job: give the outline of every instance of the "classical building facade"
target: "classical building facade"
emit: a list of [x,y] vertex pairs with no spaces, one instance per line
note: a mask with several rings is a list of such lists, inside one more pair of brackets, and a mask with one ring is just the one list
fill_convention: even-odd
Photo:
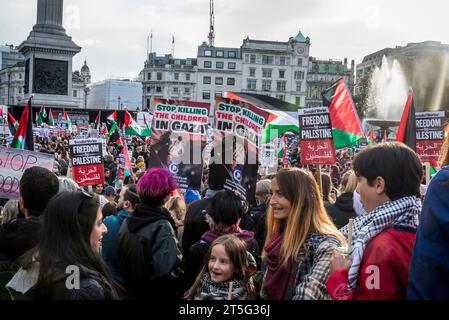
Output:
[[196,70],[197,62],[196,58],[187,58],[185,59],[173,58],[171,54],[163,56],[157,56],[154,52],[149,54],[148,58],[140,75],[140,80],[142,84],[142,93],[143,109],[149,109],[155,98],[171,99],[178,100],[195,100],[195,92],[197,80],[197,74]]
[[11,44],[11,45],[5,44],[7,45],[0,45],[0,70],[14,66],[19,62],[24,61],[24,57],[23,56],[18,50],[18,48]]
[[198,47],[197,60],[197,74],[196,101],[208,102],[212,105],[211,114],[213,116],[215,97],[223,96],[225,92],[232,91],[240,91],[242,87],[242,57],[240,48],[213,47],[204,42]]
[[247,38],[243,41],[242,48],[242,91],[268,95],[302,107],[305,106],[307,87],[306,83],[308,70],[309,59],[310,39],[299,32],[296,37],[292,37],[286,42],[279,42],[260,40],[254,40]]
[[5,105],[17,105],[21,103],[24,96],[24,92],[25,64],[23,61],[17,63],[14,65],[0,70],[0,104]]
[[355,63],[352,59],[350,69],[348,66],[348,60],[346,57],[343,61],[316,59],[318,58],[310,57],[309,62],[309,66],[307,78],[307,88],[306,107],[317,107],[322,106],[322,92],[331,86],[331,85],[343,76],[350,91],[353,93],[354,87],[354,73]]

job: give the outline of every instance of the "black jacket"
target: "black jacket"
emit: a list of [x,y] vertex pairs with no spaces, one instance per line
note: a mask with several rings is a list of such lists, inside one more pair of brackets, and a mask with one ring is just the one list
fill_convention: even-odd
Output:
[[119,241],[118,246],[120,266],[122,273],[125,287],[130,297],[134,299],[170,299],[176,297],[178,271],[182,257],[175,234],[176,226],[167,209],[160,207],[154,207],[143,204],[138,204],[134,212],[127,217],[119,232]]
[[205,232],[209,230],[209,225],[207,224],[203,210],[207,211],[211,203],[211,198],[206,198],[195,202],[190,205],[187,210],[184,221],[184,228],[182,240],[182,248],[184,257],[184,261],[187,257],[188,253],[191,246],[201,239],[201,237]]
[[27,251],[37,245],[40,239],[44,221],[43,215],[38,217],[22,218],[15,219],[6,224],[0,226],[0,254],[14,262]]
[[258,206],[257,207],[250,210],[250,214],[254,221],[255,229],[254,227],[255,234],[255,238],[258,244],[260,250],[259,254],[260,256],[265,242],[266,234],[266,215],[267,213],[268,203],[263,203]]
[[357,217],[353,207],[353,193],[344,193],[339,196],[334,204],[325,205],[327,212],[335,224],[338,229],[343,227],[349,223],[349,219]]

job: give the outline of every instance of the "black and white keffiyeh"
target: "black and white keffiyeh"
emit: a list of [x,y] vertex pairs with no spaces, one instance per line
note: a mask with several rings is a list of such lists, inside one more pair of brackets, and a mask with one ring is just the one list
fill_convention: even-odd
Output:
[[[422,207],[420,199],[414,196],[410,196],[387,202],[381,205],[369,213],[357,216],[353,222],[353,242],[351,250],[352,265],[349,270],[348,282],[351,289],[356,287],[360,265],[364,252],[365,248],[369,241],[385,229],[389,227],[396,227],[417,230],[419,222],[419,216]],[[348,225],[339,230],[348,238]]]
[[220,283],[216,283],[212,281],[208,272],[205,272],[202,277],[201,281],[201,285],[199,286],[198,291],[194,298],[196,300],[227,300],[229,295],[229,290],[232,281],[232,287],[231,300],[246,300],[246,288],[244,282],[239,280],[230,280]]

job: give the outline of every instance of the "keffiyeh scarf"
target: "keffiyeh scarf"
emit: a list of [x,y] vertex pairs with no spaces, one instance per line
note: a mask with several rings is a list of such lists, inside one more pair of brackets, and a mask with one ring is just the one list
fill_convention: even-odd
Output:
[[216,283],[212,281],[208,272],[205,272],[202,277],[198,292],[195,296],[194,300],[227,300],[229,295],[229,288],[232,281],[232,287],[231,300],[246,300],[246,289],[243,281],[237,280],[230,280],[220,283]]
[[[360,265],[366,246],[370,240],[387,228],[392,227],[408,228],[416,231],[419,223],[419,216],[422,207],[421,200],[413,196],[409,196],[393,201],[387,202],[379,206],[370,213],[358,216],[354,219],[353,226],[353,244],[351,250],[352,265],[349,270],[348,282],[350,287],[354,289],[356,287]],[[348,238],[348,225],[339,230]]]

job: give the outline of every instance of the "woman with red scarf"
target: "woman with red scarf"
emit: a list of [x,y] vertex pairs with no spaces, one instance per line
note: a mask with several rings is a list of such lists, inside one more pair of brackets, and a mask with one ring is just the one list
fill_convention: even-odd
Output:
[[261,293],[262,299],[275,300],[317,300],[329,298],[326,289],[326,282],[330,274],[330,263],[336,247],[345,245],[345,240],[343,236],[336,228],[326,212],[318,186],[312,174],[302,169],[293,168],[279,171],[272,181],[272,196],[267,216],[267,236],[263,253],[265,269]]

